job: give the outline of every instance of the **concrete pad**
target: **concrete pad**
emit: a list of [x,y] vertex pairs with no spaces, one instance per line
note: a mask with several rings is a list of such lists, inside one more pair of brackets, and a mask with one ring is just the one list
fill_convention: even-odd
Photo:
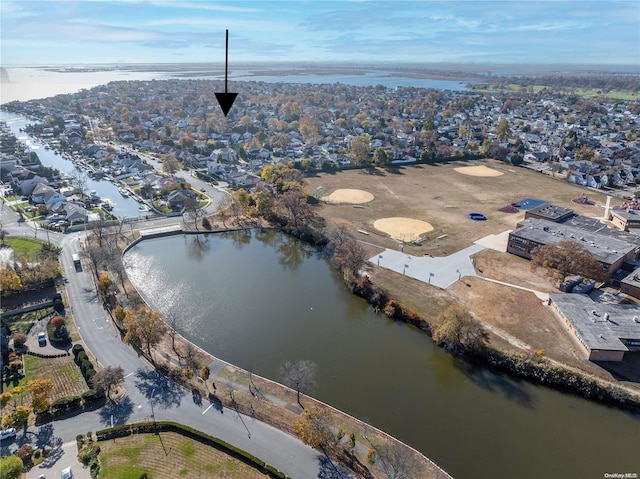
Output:
[[497,235],[492,234],[480,239],[475,242],[475,244],[481,245],[487,248],[492,249],[496,251],[503,252],[507,252],[507,248],[509,233],[514,230],[507,230]]
[[62,470],[68,467],[71,467],[74,479],[91,479],[89,468],[85,466],[77,460],[77,446],[75,441],[62,444],[60,454],[54,450],[52,454],[40,464],[32,468],[26,475],[26,479],[37,479],[40,475],[44,475],[46,479],[52,478],[55,479],[60,478]]
[[403,253],[399,251],[389,249],[367,260],[372,263],[408,276],[443,289],[447,288],[465,276],[478,276],[471,261],[470,256],[484,249],[482,245],[475,244],[467,248],[446,257],[414,256]]

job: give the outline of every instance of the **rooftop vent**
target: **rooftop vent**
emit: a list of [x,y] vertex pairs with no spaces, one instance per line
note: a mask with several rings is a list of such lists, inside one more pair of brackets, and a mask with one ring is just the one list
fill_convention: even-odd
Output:
[[610,316],[611,315],[607,312],[605,312],[604,315],[604,320],[607,321],[609,320]]
[[638,316],[633,316],[633,321],[636,323],[640,324],[640,318],[639,320]]
[[601,333],[599,336],[600,339],[605,339],[603,335]]

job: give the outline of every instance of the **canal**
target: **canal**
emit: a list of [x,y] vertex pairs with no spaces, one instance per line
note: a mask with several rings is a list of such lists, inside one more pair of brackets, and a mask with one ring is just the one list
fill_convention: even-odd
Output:
[[[14,114],[4,111],[0,111],[0,121],[4,121],[19,141],[27,146],[29,150],[35,152],[44,166],[52,167],[62,172],[72,175],[77,169],[73,162],[50,149],[45,149],[44,145],[21,130],[27,125],[35,122],[23,116]],[[93,179],[87,176],[85,192],[95,191],[102,199],[107,198],[113,202],[114,206],[111,212],[116,218],[135,218],[149,215],[151,212],[143,212],[139,211],[140,203],[130,197],[125,197],[121,195],[116,185],[105,179]]]
[[143,241],[126,253],[125,262],[130,278],[144,297],[167,317],[186,338],[218,357],[272,379],[278,379],[277,369],[283,360],[311,359],[318,364],[316,397],[359,418],[364,418],[423,452],[458,479],[498,477],[521,478],[602,478],[607,473],[640,473],[640,417],[469,365],[434,346],[428,336],[412,327],[388,320],[384,315],[376,314],[366,302],[349,293],[332,267],[317,251],[275,231],[255,231],[202,235],[182,235]]

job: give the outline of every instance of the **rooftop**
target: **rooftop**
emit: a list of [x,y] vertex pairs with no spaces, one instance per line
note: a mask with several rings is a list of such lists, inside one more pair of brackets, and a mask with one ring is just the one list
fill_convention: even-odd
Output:
[[637,245],[600,233],[595,233],[565,224],[560,224],[534,218],[528,218],[519,223],[519,227],[511,234],[542,244],[556,244],[562,241],[573,241],[578,242],[584,246],[592,253],[594,257],[603,263],[609,265],[614,263],[629,252],[636,249]]
[[561,314],[573,325],[576,335],[589,350],[606,350],[629,351],[620,339],[633,340],[640,340],[640,308],[636,305],[612,304],[595,302],[586,295],[551,293],[549,295],[552,302]]
[[526,216],[533,215],[555,222],[566,218],[574,215],[575,213],[572,209],[555,205],[548,203],[546,203],[539,206],[532,208],[527,211]]

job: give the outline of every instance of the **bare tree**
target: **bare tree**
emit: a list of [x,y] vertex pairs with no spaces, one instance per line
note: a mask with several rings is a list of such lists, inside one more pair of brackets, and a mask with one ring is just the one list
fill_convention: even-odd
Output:
[[394,442],[395,443],[386,443],[375,448],[376,454],[376,462],[389,479],[409,479],[417,477],[423,477],[423,467],[410,449]]
[[204,210],[200,209],[198,199],[194,197],[187,197],[184,202],[184,214],[189,217],[193,219],[195,229],[198,230],[198,219],[204,216],[205,214]]
[[71,181],[74,186],[79,192],[81,197],[84,197],[87,183],[87,176],[85,172],[79,169],[75,169],[72,175]]
[[95,388],[105,391],[107,397],[110,399],[111,389],[116,388],[124,381],[124,369],[120,366],[113,367],[108,365],[106,368],[96,372],[93,378],[93,384]]
[[300,393],[306,394],[311,392],[316,387],[315,376],[317,368],[317,364],[310,360],[301,360],[293,362],[285,359],[279,369],[280,376],[284,384],[297,391],[297,401],[300,406],[303,407],[300,401]]

